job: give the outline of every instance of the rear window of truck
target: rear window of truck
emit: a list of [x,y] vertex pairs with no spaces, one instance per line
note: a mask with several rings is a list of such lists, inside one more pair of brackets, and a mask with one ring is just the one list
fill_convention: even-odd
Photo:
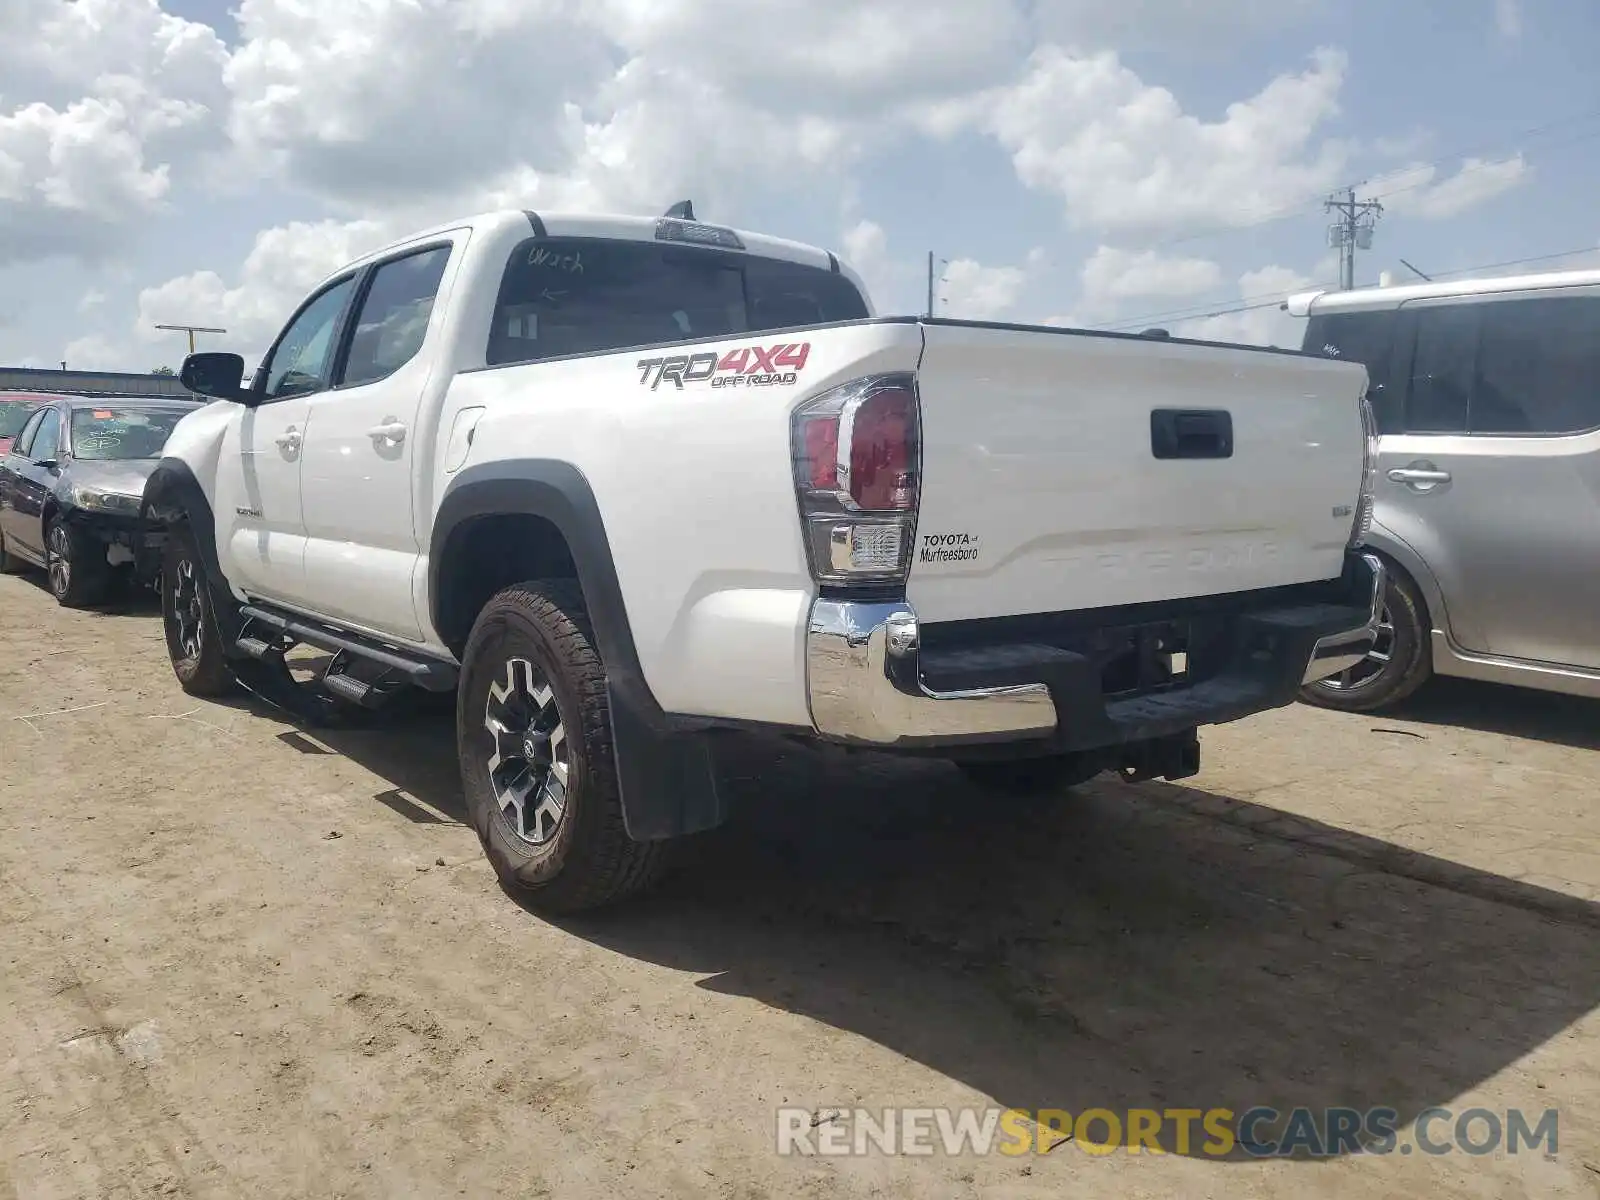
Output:
[[491,366],[685,340],[716,337],[865,318],[868,312],[863,297],[844,275],[800,264],[717,250],[607,239],[532,237],[511,253],[500,288],[485,361]]

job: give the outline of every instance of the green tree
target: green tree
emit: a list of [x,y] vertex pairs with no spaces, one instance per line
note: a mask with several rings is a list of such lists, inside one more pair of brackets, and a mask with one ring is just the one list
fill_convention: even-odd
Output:
[[168,366],[162,365],[152,369],[151,374],[161,376],[173,376],[176,374],[174,370]]

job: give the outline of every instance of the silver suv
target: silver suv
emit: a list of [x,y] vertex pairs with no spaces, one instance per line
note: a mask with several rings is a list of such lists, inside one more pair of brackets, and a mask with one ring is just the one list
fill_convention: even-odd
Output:
[[1587,271],[1297,295],[1284,307],[1308,320],[1302,350],[1360,361],[1368,367],[1371,401],[1381,437],[1374,523],[1368,543],[1391,568],[1381,639],[1364,663],[1304,689],[1302,699],[1331,708],[1370,711],[1402,701],[1436,673],[1600,698],[1600,271]]

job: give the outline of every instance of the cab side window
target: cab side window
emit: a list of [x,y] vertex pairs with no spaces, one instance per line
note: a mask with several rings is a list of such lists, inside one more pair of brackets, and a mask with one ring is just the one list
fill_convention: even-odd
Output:
[[1479,305],[1482,315],[1476,382],[1469,413],[1469,431],[1480,434],[1570,434],[1600,428],[1600,296],[1578,295],[1507,300]]
[[329,386],[338,345],[341,322],[354,282],[353,276],[335,283],[314,297],[291,321],[264,365],[266,378],[262,395],[268,401],[323,391]]

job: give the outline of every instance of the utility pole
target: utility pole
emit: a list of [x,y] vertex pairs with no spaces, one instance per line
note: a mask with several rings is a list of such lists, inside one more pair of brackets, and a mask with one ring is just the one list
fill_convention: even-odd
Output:
[[165,324],[158,324],[153,327],[162,330],[186,332],[188,336],[188,352],[192,355],[195,351],[195,343],[194,334],[199,333],[224,334],[228,331],[221,328]]
[[1328,229],[1328,244],[1340,250],[1341,290],[1354,289],[1356,249],[1371,249],[1375,222],[1384,209],[1377,200],[1357,201],[1354,187],[1349,187],[1342,195],[1336,194],[1325,201],[1325,210],[1339,213],[1339,221]]

